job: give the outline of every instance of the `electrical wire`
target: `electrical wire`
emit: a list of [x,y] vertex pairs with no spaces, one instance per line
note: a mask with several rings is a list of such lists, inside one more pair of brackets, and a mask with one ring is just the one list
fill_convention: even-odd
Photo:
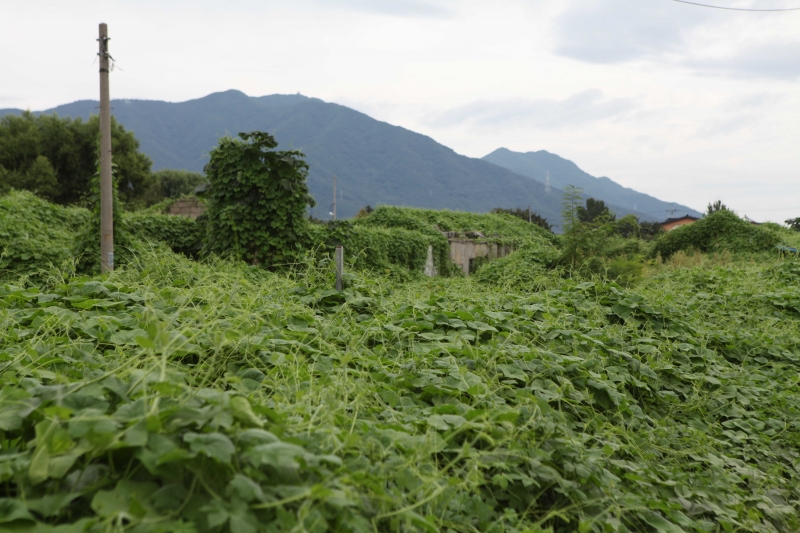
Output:
[[800,11],[800,7],[790,8],[762,9],[738,8],[719,6],[705,4],[693,2],[685,0],[673,0],[673,1],[686,4],[703,7],[716,9],[737,11],[758,12],[773,12],[796,11]]

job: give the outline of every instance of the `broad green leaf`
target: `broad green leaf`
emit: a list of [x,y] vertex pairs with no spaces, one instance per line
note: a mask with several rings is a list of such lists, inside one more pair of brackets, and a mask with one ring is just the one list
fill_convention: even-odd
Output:
[[235,451],[235,447],[228,437],[219,433],[214,433],[200,434],[191,432],[186,434],[182,439],[186,442],[190,444],[190,449],[194,452],[203,454],[222,463],[228,463]]

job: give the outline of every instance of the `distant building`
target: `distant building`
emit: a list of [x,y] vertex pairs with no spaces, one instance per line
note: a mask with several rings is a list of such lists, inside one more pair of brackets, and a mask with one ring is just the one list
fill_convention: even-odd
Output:
[[661,223],[661,225],[665,231],[669,231],[677,227],[690,224],[698,220],[698,217],[694,217],[687,214],[687,215],[680,217],[673,218],[669,218],[665,221]]

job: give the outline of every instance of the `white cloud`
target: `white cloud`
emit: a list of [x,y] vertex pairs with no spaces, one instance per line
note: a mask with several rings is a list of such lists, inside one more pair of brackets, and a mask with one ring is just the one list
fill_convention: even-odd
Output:
[[[5,2],[0,20],[0,49],[14,51],[0,56],[0,106],[39,110],[76,100],[97,98],[96,34],[99,21],[110,23],[112,53],[123,70],[112,74],[112,97],[182,101],[233,88],[254,96],[297,92],[354,107],[377,118],[425,134],[465,155],[481,156],[501,146],[520,151],[545,149],[572,160],[593,175],[606,175],[628,187],[700,209],[718,196],[754,218],[769,218],[769,206],[785,207],[787,197],[800,197],[800,150],[800,75],[800,13],[749,14],[699,8],[665,0],[300,0],[282,3],[257,0],[73,0],[38,0],[34,2]],[[761,5],[787,6],[795,0],[717,0],[738,7]],[[31,40],[21,20],[36,20],[37,38]]]
[[546,129],[569,128],[595,121],[617,118],[635,108],[635,104],[630,98],[604,98],[601,89],[588,89],[562,100],[517,98],[495,101],[480,100],[450,109],[433,117],[428,123],[433,127],[453,127],[467,124],[474,127],[507,128],[527,128]]

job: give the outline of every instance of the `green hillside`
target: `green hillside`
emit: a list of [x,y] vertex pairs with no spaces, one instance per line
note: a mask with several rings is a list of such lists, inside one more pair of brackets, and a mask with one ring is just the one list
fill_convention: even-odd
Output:
[[546,151],[519,153],[504,148],[500,148],[483,157],[484,160],[508,169],[517,174],[531,178],[541,183],[545,183],[549,174],[551,186],[560,189],[572,184],[584,190],[584,196],[602,200],[618,213],[628,209],[634,211],[643,220],[663,221],[673,214],[699,216],[702,214],[686,206],[671,202],[667,202],[622,186],[606,177],[594,177],[583,171],[573,162]]

